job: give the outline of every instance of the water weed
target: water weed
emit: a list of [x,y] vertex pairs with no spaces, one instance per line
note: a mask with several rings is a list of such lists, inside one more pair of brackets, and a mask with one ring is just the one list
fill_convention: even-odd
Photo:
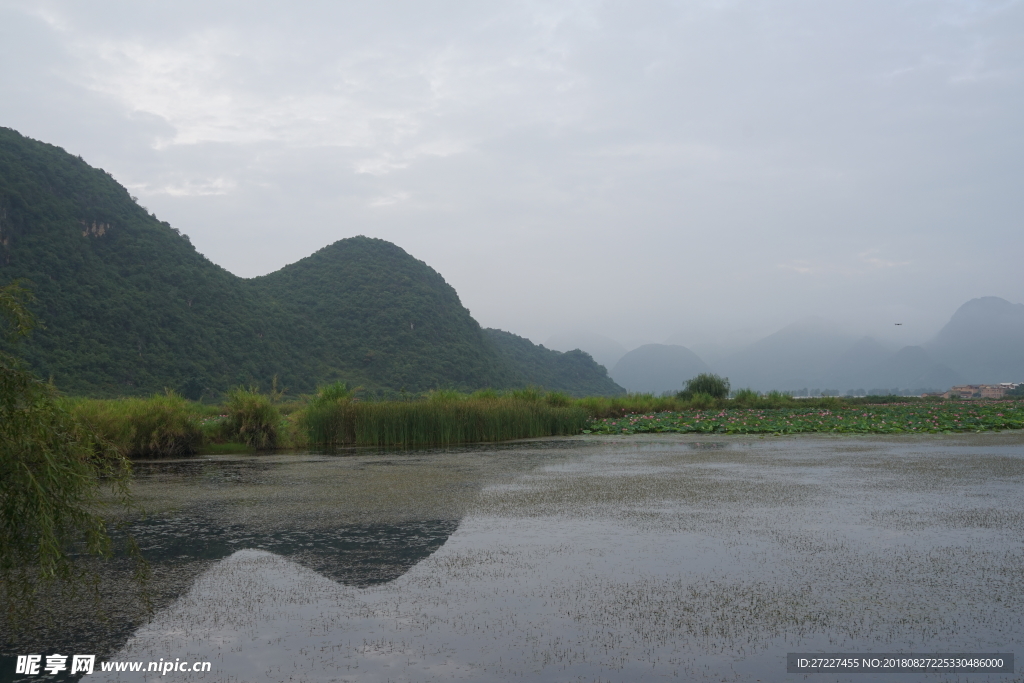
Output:
[[227,439],[240,442],[257,449],[275,448],[279,442],[279,426],[281,422],[280,412],[267,395],[262,394],[254,387],[247,388],[238,387],[229,394],[226,409],[226,417],[222,423],[223,434]]
[[146,398],[131,398],[98,400],[76,399],[67,402],[73,415],[92,430],[100,439],[114,447],[118,452],[127,457],[178,456],[194,454],[203,444],[202,415],[199,406],[171,392]]
[[683,412],[661,412],[639,413],[593,420],[586,432],[596,434],[626,434],[670,432],[683,433],[768,434],[829,433],[946,433],[1024,428],[1024,401],[915,403],[872,405],[845,405],[836,400],[832,408],[817,407],[760,409],[755,408],[698,410]]
[[351,396],[338,396],[322,391],[311,400],[307,409],[298,415],[299,428],[310,444],[346,444],[388,446],[445,445],[459,443],[493,441],[534,437],[578,434],[587,423],[588,415],[582,407],[571,405],[571,399],[560,394],[544,394],[541,390],[527,389],[503,395],[489,391],[468,395],[448,390],[436,390],[415,401],[357,401]]

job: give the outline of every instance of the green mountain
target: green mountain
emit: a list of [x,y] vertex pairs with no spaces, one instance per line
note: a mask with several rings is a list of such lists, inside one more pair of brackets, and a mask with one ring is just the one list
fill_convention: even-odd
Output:
[[486,387],[507,388],[535,384],[580,395],[621,393],[602,367],[581,351],[559,354],[524,340],[514,345],[497,342],[492,331],[483,331],[438,272],[384,240],[359,237],[342,240],[274,273],[250,280],[237,277],[200,255],[183,234],[144,210],[110,175],[59,149],[0,127],[0,285],[23,278],[37,299],[33,307],[43,324],[18,351],[36,371],[69,393],[101,396],[148,393],[172,387],[191,397],[220,392],[236,384],[268,386],[275,375],[291,393],[311,392],[317,384],[339,379],[385,393],[447,387],[468,390]]
[[[608,377],[604,367],[597,364],[589,354],[578,349],[563,352],[547,349],[542,345],[536,345],[527,339],[498,329],[488,328],[483,330],[496,350],[512,364],[517,376],[517,386],[530,385],[555,389],[577,396],[622,394],[625,390]],[[595,372],[595,367],[600,368],[600,377]]]

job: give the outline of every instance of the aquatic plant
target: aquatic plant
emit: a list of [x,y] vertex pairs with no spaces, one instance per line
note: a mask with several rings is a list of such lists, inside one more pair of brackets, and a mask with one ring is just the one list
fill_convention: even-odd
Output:
[[353,403],[355,390],[350,388],[342,381],[320,387],[305,409],[297,413],[297,423],[300,431],[309,443],[327,445],[349,444],[355,442],[354,429],[354,415],[351,408]]
[[844,405],[833,398],[833,407],[751,408],[731,410],[718,409],[677,412],[640,413],[594,420],[587,428],[587,433],[604,434],[626,434],[667,432],[690,433],[763,434],[823,433],[950,433],[1024,428],[1024,401],[915,403],[872,405]]
[[281,414],[269,396],[263,394],[255,387],[238,387],[229,393],[225,410],[226,416],[221,424],[224,436],[230,440],[236,440],[253,448],[262,449],[274,448],[278,445]]
[[353,427],[355,443],[362,445],[393,446],[444,445],[458,443],[496,441],[534,437],[577,434],[582,430],[588,419],[586,412],[578,406],[556,406],[541,401],[527,400],[511,395],[492,399],[475,399],[467,398],[400,403],[396,402],[364,403],[355,405]]
[[84,423],[102,440],[127,457],[173,457],[193,454],[198,451],[203,442],[202,414],[198,405],[170,391],[147,398],[129,398],[100,400],[72,399],[67,401],[67,405],[76,418]]
[[298,424],[310,444],[348,444],[388,446],[441,445],[546,436],[576,434],[582,430],[589,417],[581,406],[571,405],[572,399],[561,394],[547,395],[535,387],[501,394],[491,390],[468,395],[451,390],[435,390],[427,393],[418,401],[355,401],[351,396],[321,390],[298,416]]

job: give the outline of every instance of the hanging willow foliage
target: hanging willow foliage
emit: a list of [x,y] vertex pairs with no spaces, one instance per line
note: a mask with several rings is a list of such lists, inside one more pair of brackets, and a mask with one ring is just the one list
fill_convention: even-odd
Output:
[[[36,378],[11,354],[0,350],[0,599],[12,619],[24,618],[39,590],[56,582],[73,587],[86,576],[73,554],[108,556],[112,550],[104,512],[112,506],[129,507],[130,462],[111,447],[105,445],[63,407],[53,386]],[[8,337],[25,336],[35,323],[26,306],[31,296],[17,281],[0,288],[0,317],[8,323]],[[103,490],[109,484],[112,495]]]

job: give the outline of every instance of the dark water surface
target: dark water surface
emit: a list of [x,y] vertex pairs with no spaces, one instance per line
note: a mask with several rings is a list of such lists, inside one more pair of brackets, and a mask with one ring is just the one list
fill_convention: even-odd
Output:
[[[126,560],[102,571],[107,621],[93,619],[87,602],[64,607],[61,619],[3,647],[3,653],[93,652],[108,659],[212,661],[211,674],[121,674],[121,680],[309,681],[633,681],[658,680],[757,681],[1024,681],[1019,674],[786,675],[786,652],[1024,652],[1024,435],[1005,433],[963,436],[760,439],[747,437],[700,440],[684,436],[581,438],[431,451],[220,456],[139,464],[135,495],[149,513],[129,526],[155,571],[150,593],[157,610],[150,620],[142,614]],[[11,659],[3,660],[0,680],[11,680]],[[84,680],[119,680],[98,672]]]

